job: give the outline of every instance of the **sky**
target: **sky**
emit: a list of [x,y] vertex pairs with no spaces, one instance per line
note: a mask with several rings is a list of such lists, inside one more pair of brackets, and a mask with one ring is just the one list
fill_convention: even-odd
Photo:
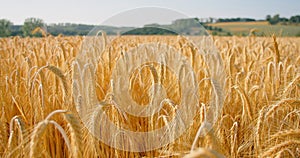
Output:
[[[45,23],[49,24],[54,23],[64,23],[68,22],[72,23],[95,24],[101,24],[109,18],[122,12],[141,7],[155,7],[168,8],[188,16],[189,17],[193,17],[206,18],[210,17],[219,18],[226,18],[243,17],[259,19],[265,19],[266,15],[280,14],[281,17],[291,17],[289,16],[300,14],[300,0],[132,0],[128,1],[122,0],[45,0],[0,0],[0,19],[8,19],[15,24],[23,24],[25,18],[34,17],[43,19]],[[141,16],[141,14],[134,14],[130,16]],[[128,16],[122,21],[126,21],[125,19],[129,18]]]

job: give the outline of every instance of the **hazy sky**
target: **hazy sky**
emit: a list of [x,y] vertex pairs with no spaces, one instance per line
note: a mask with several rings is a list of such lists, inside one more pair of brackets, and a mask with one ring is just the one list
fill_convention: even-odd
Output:
[[121,0],[48,0],[0,0],[0,19],[4,18],[10,20],[15,24],[22,24],[27,17],[35,17],[43,19],[47,24],[52,23],[66,22],[92,24],[99,24],[112,16],[123,11],[135,8],[142,7],[153,6],[173,9],[181,12],[191,17],[223,17],[221,18],[230,17],[246,17],[260,19],[264,19],[267,14],[274,14],[279,13],[280,15],[288,18],[293,15],[300,14],[300,0],[223,0],[131,0],[129,1]]

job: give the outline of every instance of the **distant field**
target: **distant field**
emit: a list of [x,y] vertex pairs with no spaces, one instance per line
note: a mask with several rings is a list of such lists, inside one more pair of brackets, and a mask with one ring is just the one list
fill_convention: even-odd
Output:
[[266,21],[262,21],[258,22],[225,22],[209,24],[207,25],[210,26],[222,28],[225,31],[230,32],[235,35],[248,35],[250,32],[255,30],[255,35],[269,36],[275,33],[275,35],[280,36],[300,36],[300,26],[294,25],[271,25]]

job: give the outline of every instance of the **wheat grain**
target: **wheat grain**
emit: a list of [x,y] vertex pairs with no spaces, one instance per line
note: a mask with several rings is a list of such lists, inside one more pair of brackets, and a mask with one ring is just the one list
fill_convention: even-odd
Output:
[[300,141],[296,140],[290,140],[285,142],[284,142],[277,145],[269,149],[260,156],[263,157],[271,157],[284,150],[290,148],[294,148],[300,145]]
[[[120,36],[115,39],[101,31],[103,37],[83,37],[77,36],[71,37],[60,35],[56,37],[47,35],[42,38],[31,38],[13,37],[0,39],[0,109],[0,157],[22,157],[27,156],[58,157],[164,157],[170,156],[179,157],[183,156],[191,150],[206,150],[198,152],[208,154],[214,151],[220,151],[227,157],[256,157],[266,155],[272,157],[279,156],[299,156],[299,141],[298,137],[299,129],[299,84],[300,42],[299,38],[265,37],[212,37],[223,61],[224,71],[224,76],[216,76],[218,71],[223,71],[216,57],[207,54],[207,48],[192,48],[198,43],[191,43],[190,39],[200,43],[204,41],[201,37],[165,36]],[[176,131],[169,122],[174,118],[177,108],[181,108],[181,88],[180,77],[184,77],[184,64],[188,64],[192,66],[199,89],[199,105],[203,104],[193,121],[193,125],[180,137],[170,144],[152,151],[141,153],[117,150],[110,147],[93,137],[78,119],[76,108],[80,117],[84,112],[83,110],[88,102],[85,97],[94,94],[103,106],[90,113],[97,118],[100,111],[105,112],[112,121],[118,126],[128,130],[144,132],[154,130],[166,125],[169,130],[166,140],[173,138]],[[157,83],[166,87],[167,99],[161,107],[161,111],[147,119],[134,117],[126,114],[114,101],[115,96],[112,91],[117,85],[110,80],[118,60],[135,63],[141,56],[132,59],[128,53],[139,45],[153,42],[158,42],[157,47],[163,48],[164,44],[169,45],[184,55],[188,61],[176,65],[181,68],[179,80],[167,66],[167,58],[162,58],[159,64],[139,68],[131,73],[129,89],[132,91],[131,96],[139,103],[145,103],[152,96],[147,92],[152,83]],[[72,63],[77,60],[84,40],[90,40],[92,44],[87,47],[90,52],[86,55],[94,58],[91,66],[86,66],[80,61]],[[90,75],[94,73],[91,69],[96,68],[97,79],[92,79],[96,86],[92,87],[91,81],[82,78],[75,82],[71,79],[75,75],[84,76],[83,69]],[[212,94],[219,96],[224,88],[224,107],[220,108],[214,105],[222,103],[223,98],[214,98]],[[226,82],[225,87],[219,86],[213,87],[215,78]],[[197,131],[207,128],[215,132],[206,131],[209,135],[205,138]],[[124,145],[132,146],[137,144],[124,141]],[[142,148],[144,141],[137,141]],[[85,88],[82,81],[91,86]],[[149,57],[154,53],[148,49]],[[62,110],[56,111],[56,109],[68,109],[69,112]],[[72,92],[70,89],[72,82],[74,87]],[[92,89],[96,89],[97,93],[91,93]],[[76,100],[72,101],[72,96],[77,96]],[[19,117],[10,123],[10,119]],[[99,60],[95,57],[102,54]],[[212,62],[206,62],[210,57]],[[216,102],[209,102],[213,98]],[[210,125],[205,128],[203,124]],[[121,132],[117,137],[122,137]],[[8,128],[9,124],[14,127]],[[210,115],[214,113],[220,115]]]

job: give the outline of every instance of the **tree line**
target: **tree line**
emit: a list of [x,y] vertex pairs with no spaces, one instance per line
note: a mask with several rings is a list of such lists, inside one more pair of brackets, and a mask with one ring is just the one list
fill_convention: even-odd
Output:
[[[0,37],[18,36],[27,37],[27,36],[32,37],[41,37],[50,34],[54,36],[56,36],[60,34],[68,36],[81,35],[87,35],[91,29],[92,30],[95,26],[95,25],[78,24],[66,23],[51,24],[47,25],[42,19],[36,18],[28,18],[24,21],[23,25],[15,25],[10,21],[6,19],[0,19]],[[101,30],[102,29],[108,33],[106,34],[118,34],[116,33],[120,30],[130,29],[122,27],[118,28],[107,26],[101,26]]]
[[[47,25],[42,19],[36,18],[27,18],[22,25],[15,25],[10,21],[6,19],[0,19],[0,37],[18,36],[27,37],[25,36],[35,37],[39,37],[44,36],[48,34],[55,36],[62,34],[67,36],[80,35],[87,35],[91,29],[92,29],[96,26],[94,25],[77,24],[67,23],[51,24]],[[190,19],[178,19],[174,21],[169,25],[160,25],[171,29],[179,31],[178,33],[193,35],[202,34],[200,30],[195,30],[200,23],[208,30],[221,32],[224,31],[220,28],[208,26],[207,27],[206,23],[219,22],[239,22],[258,21],[250,18],[221,18],[213,20],[212,19],[206,22],[202,22],[197,18],[192,18]],[[124,27],[102,26],[98,26],[103,30],[109,35],[115,35],[120,34],[133,29],[137,29],[127,34],[133,33],[140,34],[173,34],[165,30],[160,30],[151,28],[139,29],[131,27]],[[277,14],[272,16],[268,14],[264,20],[268,21],[271,25],[280,24],[286,25],[289,24],[300,24],[300,15],[291,16],[290,18],[281,17]],[[158,24],[149,24],[144,27],[152,27],[161,26]]]
[[266,17],[266,21],[267,21],[271,24],[273,25],[276,24],[280,23],[285,24],[299,24],[300,22],[300,15],[291,16],[290,18],[281,17],[279,16],[281,15],[277,14],[272,16],[271,15],[267,15]]
[[[46,25],[42,19],[34,18],[29,18],[25,20],[24,25],[13,25],[9,20],[3,19],[0,20],[0,37],[18,36],[27,37],[27,36],[32,37],[40,37],[45,36],[49,34],[56,36],[60,34],[67,36],[82,35],[87,35],[96,25],[75,24],[69,23],[63,23]],[[104,31],[109,35],[115,35],[119,34],[126,35],[130,35],[134,34],[139,35],[167,35],[178,34],[195,35],[199,35],[204,33],[202,28],[200,28],[201,24],[208,30],[219,31],[223,29],[210,26],[206,26],[204,23],[200,23],[199,18],[190,18],[188,19],[178,19],[174,21],[169,25],[149,24],[141,28],[127,27],[102,26],[96,26],[100,29]],[[169,30],[175,30],[176,33],[171,31]],[[161,28],[167,28],[165,29],[158,29]]]
[[[291,16],[290,18],[282,17],[280,17],[280,14],[276,14],[272,16],[271,15],[267,15],[265,19],[267,21],[272,25],[279,24],[277,23],[286,24],[299,24],[300,22],[300,15]],[[243,22],[258,21],[257,19],[249,18],[220,18],[215,20],[217,21],[215,22]],[[259,20],[260,21],[262,21],[263,20]]]
[[13,23],[6,19],[0,19],[0,37],[18,36],[27,37],[25,36],[34,37],[40,37],[44,35],[50,34],[56,36],[60,34],[67,35],[67,36],[76,35],[86,35],[95,26],[91,25],[78,24],[64,23],[54,24],[46,25],[46,24],[42,19],[36,18],[28,18],[24,21],[23,25],[13,25]]
[[257,21],[255,19],[249,18],[226,18],[222,19],[224,18],[219,18],[219,20],[218,18],[216,22],[244,22]]

